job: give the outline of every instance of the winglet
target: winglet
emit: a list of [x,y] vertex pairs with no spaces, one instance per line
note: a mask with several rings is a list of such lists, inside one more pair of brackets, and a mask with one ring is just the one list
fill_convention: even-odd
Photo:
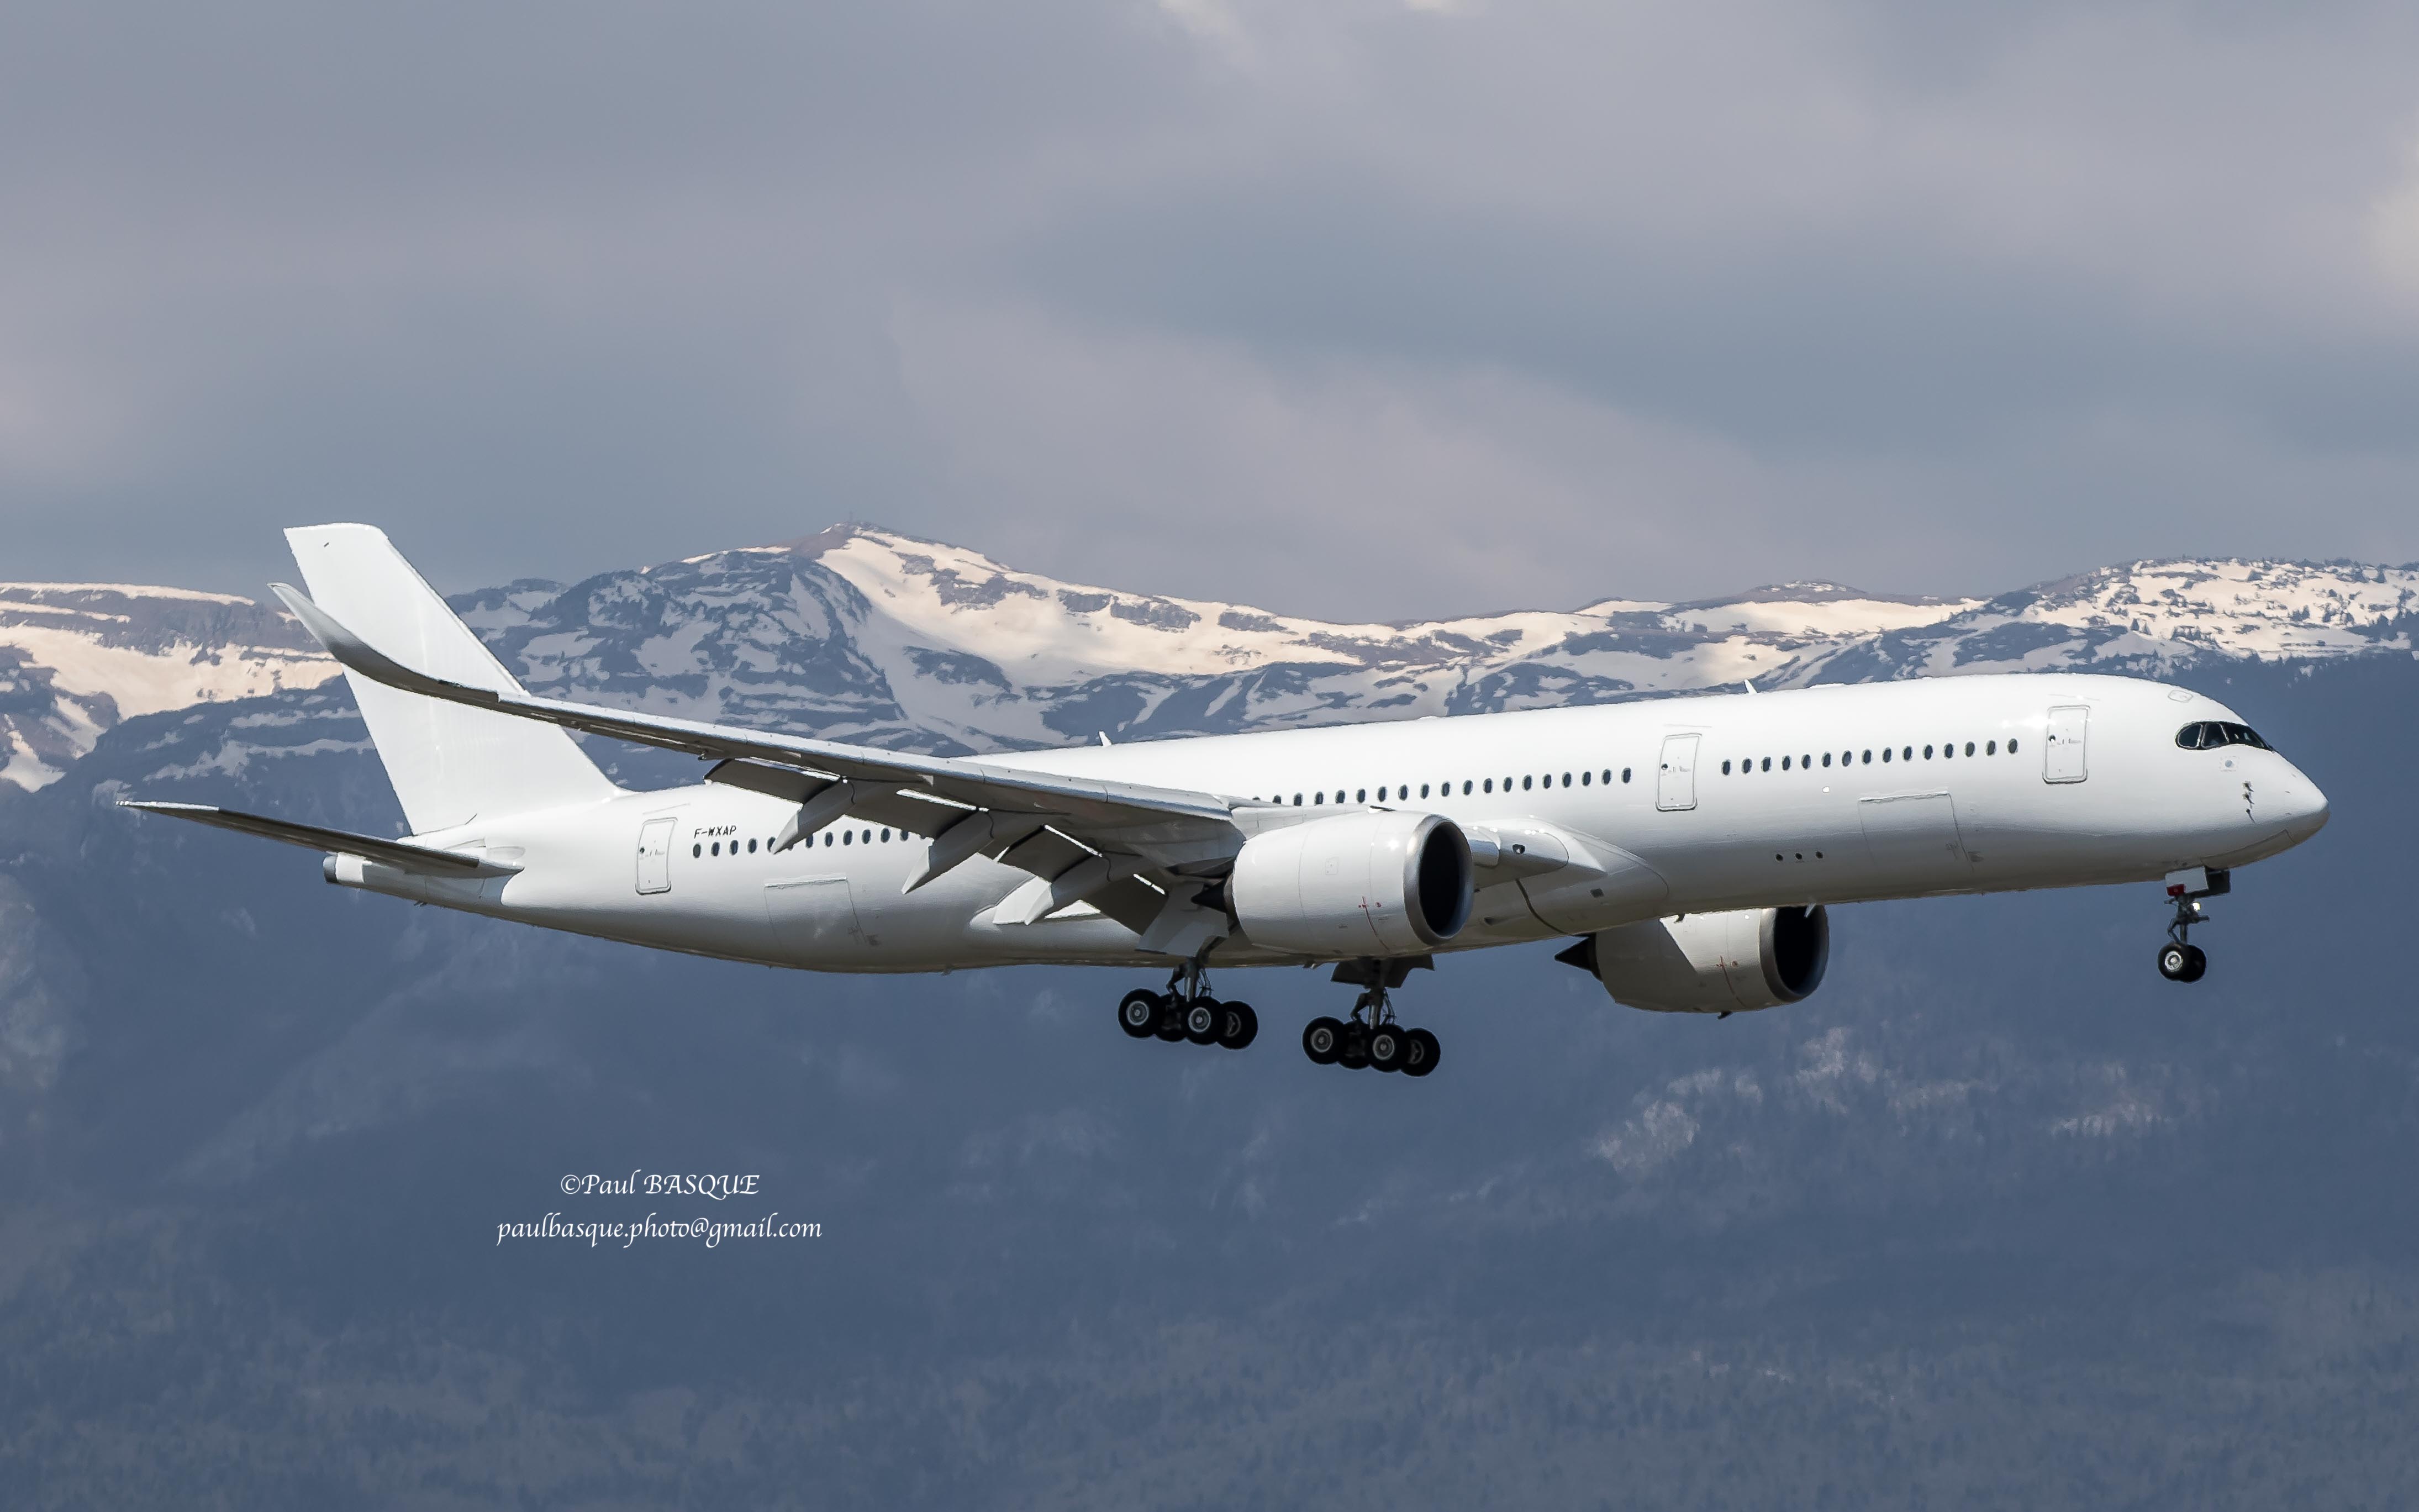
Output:
[[362,640],[297,589],[285,583],[270,583],[270,588],[334,659],[348,669],[382,685],[415,693],[467,702],[493,704],[501,701],[495,692],[430,676],[399,664]]

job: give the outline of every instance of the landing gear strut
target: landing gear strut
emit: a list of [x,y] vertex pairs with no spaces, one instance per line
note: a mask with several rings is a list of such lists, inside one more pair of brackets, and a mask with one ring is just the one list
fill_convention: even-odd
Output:
[[2158,969],[2166,980],[2187,983],[2200,980],[2207,968],[2206,952],[2189,943],[2188,933],[2193,925],[2206,920],[2198,900],[2230,891],[2230,875],[2227,871],[2194,868],[2168,875],[2165,887],[2175,908],[2167,929],[2168,942],[2159,949]]
[[1138,989],[1126,995],[1117,1007],[1119,1026],[1130,1038],[1150,1038],[1240,1050],[1252,1043],[1257,1032],[1256,1013],[1247,1003],[1220,1001],[1210,994],[1206,965],[1194,960],[1176,968],[1163,994]]
[[1395,1022],[1388,990],[1399,986],[1413,965],[1428,964],[1422,961],[1360,961],[1337,964],[1333,980],[1364,986],[1348,1021],[1320,1016],[1307,1026],[1302,1038],[1305,1054],[1314,1063],[1355,1070],[1368,1068],[1423,1078],[1434,1070],[1441,1055],[1438,1037],[1424,1028],[1408,1028]]

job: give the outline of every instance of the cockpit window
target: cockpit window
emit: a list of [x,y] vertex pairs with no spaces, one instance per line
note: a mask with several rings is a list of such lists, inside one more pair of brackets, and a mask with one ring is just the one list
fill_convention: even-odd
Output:
[[2245,745],[2262,749],[2273,749],[2255,732],[2243,724],[2217,721],[2203,721],[2187,724],[2177,733],[2176,745],[2186,749],[2212,749],[2230,745]]

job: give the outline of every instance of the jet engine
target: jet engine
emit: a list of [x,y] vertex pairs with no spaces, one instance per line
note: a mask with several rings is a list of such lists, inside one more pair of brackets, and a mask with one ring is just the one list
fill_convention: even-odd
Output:
[[1827,965],[1828,930],[1826,909],[1817,905],[1693,914],[1642,921],[1596,932],[1556,958],[1594,974],[1616,1001],[1641,1010],[1679,1012],[1722,1012],[1759,1010],[1802,1000],[1820,986]]
[[1448,942],[1469,918],[1475,887],[1470,842],[1455,824],[1438,815],[1372,810],[1342,814],[1264,832],[1248,840],[1238,856],[1227,887],[1228,902],[1244,934],[1256,945],[1326,959],[1418,954]]

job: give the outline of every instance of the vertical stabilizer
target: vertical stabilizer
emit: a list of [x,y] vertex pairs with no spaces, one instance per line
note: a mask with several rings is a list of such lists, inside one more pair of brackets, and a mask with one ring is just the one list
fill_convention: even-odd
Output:
[[[423,834],[496,816],[610,797],[617,790],[561,728],[389,688],[348,671],[346,676],[412,831]],[[291,528],[285,533],[312,598],[378,649],[419,671],[457,683],[501,692],[522,692],[516,681],[376,528],[356,523]]]

